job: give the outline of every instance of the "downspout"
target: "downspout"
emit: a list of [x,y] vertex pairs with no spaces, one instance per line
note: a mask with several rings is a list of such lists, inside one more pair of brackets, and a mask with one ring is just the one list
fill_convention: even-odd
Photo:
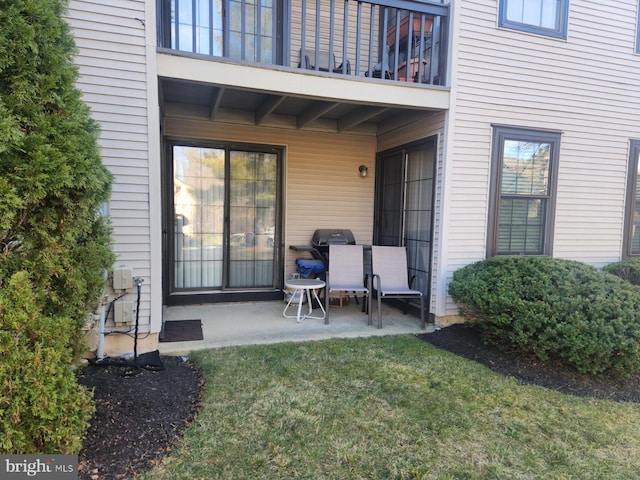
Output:
[[[105,302],[103,301],[101,305],[100,313],[99,334],[99,341],[98,345],[97,358],[99,361],[104,359],[105,332],[106,318]],[[103,275],[105,284],[108,278],[108,272],[105,270]]]

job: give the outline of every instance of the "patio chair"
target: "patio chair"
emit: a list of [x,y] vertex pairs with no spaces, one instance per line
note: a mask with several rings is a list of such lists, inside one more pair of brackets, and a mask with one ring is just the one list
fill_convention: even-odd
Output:
[[[318,70],[325,72],[342,73],[351,74],[351,68],[349,60],[346,61],[345,72],[343,72],[343,64],[338,65],[336,62],[335,54],[326,51],[318,50]],[[299,67],[311,70],[315,70],[316,66],[315,62],[316,56],[315,50],[300,50],[300,59],[301,59]]]
[[424,297],[418,284],[418,289],[412,288],[414,283],[419,281],[419,277],[414,276],[409,280],[408,271],[406,249],[405,247],[379,246],[371,246],[372,276],[371,293],[376,292],[377,298],[378,328],[382,328],[381,303],[382,299],[387,298],[420,298],[421,329],[426,328],[424,313]]
[[329,267],[326,273],[325,309],[326,313],[325,324],[329,324],[329,300],[331,292],[352,292],[355,296],[358,292],[363,294],[363,312],[365,307],[365,300],[367,303],[368,324],[371,324],[371,313],[369,288],[365,286],[366,280],[364,273],[363,250],[363,245],[353,245],[329,244]]

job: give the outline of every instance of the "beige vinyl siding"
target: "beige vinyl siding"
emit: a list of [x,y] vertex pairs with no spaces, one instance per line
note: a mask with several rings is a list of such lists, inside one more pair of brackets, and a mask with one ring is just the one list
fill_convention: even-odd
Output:
[[91,109],[93,118],[101,125],[100,142],[103,162],[115,176],[109,206],[109,215],[113,231],[113,243],[117,258],[116,265],[125,265],[134,269],[134,275],[144,279],[140,312],[140,325],[149,325],[151,277],[150,226],[149,195],[150,191],[149,164],[148,112],[145,28],[139,19],[145,19],[145,2],[141,0],[113,0],[109,2],[71,0],[67,18],[72,29],[79,52],[75,59],[80,75],[77,86],[83,91],[83,99]]
[[[172,116],[172,107],[168,105],[164,125],[164,132],[168,137],[217,140],[280,146],[284,147],[285,182],[284,201],[284,225],[282,249],[285,260],[285,275],[295,271],[295,259],[299,257],[310,258],[310,254],[301,254],[289,249],[290,245],[309,245],[314,231],[320,228],[351,229],[358,244],[370,244],[372,240],[374,169],[376,141],[373,135],[354,135],[306,131],[287,128],[259,127],[210,121],[200,118],[181,116]],[[358,167],[362,164],[367,166],[372,174],[365,178],[359,176]]]
[[[570,0],[568,38],[561,40],[497,27],[498,2],[486,0],[456,1],[457,23],[457,56],[454,60],[453,85],[455,106],[451,125],[454,141],[449,151],[452,179],[450,197],[445,214],[449,221],[448,256],[449,277],[459,267],[485,257],[492,125],[498,125],[562,131],[561,139],[553,255],[600,265],[619,259],[621,254],[626,173],[629,139],[640,136],[640,118],[637,114],[640,104],[640,56],[634,55],[638,1],[594,2],[583,0]],[[448,303],[448,314],[455,314],[455,306]]]

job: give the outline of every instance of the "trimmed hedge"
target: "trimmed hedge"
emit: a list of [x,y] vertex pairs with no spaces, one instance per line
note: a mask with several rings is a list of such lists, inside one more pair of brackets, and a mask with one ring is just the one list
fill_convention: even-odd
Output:
[[640,286],[640,257],[631,257],[633,258],[628,258],[621,261],[609,264],[603,267],[603,271],[613,274],[637,286]]
[[91,397],[85,389],[77,384],[72,367],[73,358],[72,351],[68,346],[69,339],[77,337],[78,326],[70,317],[51,317],[43,315],[27,272],[21,272],[14,275],[4,289],[0,290],[0,305],[3,309],[0,337],[0,350],[2,357],[0,368],[0,387],[4,390],[0,396],[0,418],[2,422],[0,430],[0,451],[14,454],[77,453],[81,447],[82,434],[93,411]]
[[524,353],[532,353],[542,360],[558,360],[571,366],[581,373],[601,374],[607,372],[625,375],[640,370],[640,289],[612,275],[580,262],[545,257],[501,256],[474,263],[455,272],[448,292],[460,306],[460,313],[469,320],[473,320],[487,341],[501,348],[516,349]]

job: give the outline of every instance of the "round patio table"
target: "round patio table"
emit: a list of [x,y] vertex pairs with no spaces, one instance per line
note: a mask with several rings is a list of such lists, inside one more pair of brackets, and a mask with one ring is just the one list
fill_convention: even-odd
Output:
[[[327,316],[323,305],[318,296],[317,291],[325,287],[325,282],[318,279],[290,279],[285,281],[285,288],[294,291],[283,311],[284,318],[296,318],[298,324],[307,318],[316,319],[323,319]],[[290,315],[286,312],[295,298],[298,298],[297,315]],[[313,307],[312,294],[322,311],[322,316],[313,316]],[[302,314],[302,304],[306,296],[308,307],[308,311]]]

